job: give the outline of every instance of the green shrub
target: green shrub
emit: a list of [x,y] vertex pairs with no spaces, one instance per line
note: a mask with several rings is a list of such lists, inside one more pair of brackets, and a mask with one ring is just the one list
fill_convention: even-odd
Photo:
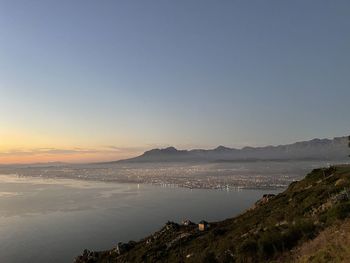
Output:
[[277,251],[281,251],[283,247],[282,243],[283,239],[281,233],[275,229],[270,231],[262,233],[258,241],[258,253],[263,257],[270,257],[274,255]]
[[302,236],[301,231],[300,231],[295,227],[291,227],[293,228],[288,229],[286,233],[283,234],[284,249],[288,249],[293,247],[294,246],[295,246]]
[[205,263],[216,263],[217,261],[217,260],[214,253],[210,251],[206,251],[202,257],[200,262]]
[[298,220],[294,226],[294,228],[298,229],[300,231],[301,235],[302,236],[307,238],[308,239],[313,237],[314,235],[315,230],[315,226],[311,220]]
[[336,205],[327,211],[327,212],[323,217],[324,222],[328,223],[329,224],[338,219],[338,220],[342,220],[349,216],[350,216],[350,202],[346,202],[344,203],[340,203]]
[[257,241],[254,239],[250,238],[242,242],[238,249],[238,253],[244,254],[246,255],[255,254],[257,252],[258,246]]

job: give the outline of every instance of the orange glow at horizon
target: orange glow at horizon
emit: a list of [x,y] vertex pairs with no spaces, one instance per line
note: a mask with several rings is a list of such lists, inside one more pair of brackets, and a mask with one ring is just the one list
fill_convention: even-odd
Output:
[[113,161],[121,159],[128,158],[133,156],[132,154],[122,155],[110,155],[106,156],[105,154],[85,154],[63,155],[54,155],[44,154],[42,155],[37,155],[21,157],[19,156],[10,156],[0,157],[0,164],[18,164],[35,163],[58,162],[79,163],[92,162],[96,162]]
[[0,164],[16,164],[35,163],[58,162],[79,163],[92,162],[96,162],[113,161],[133,157],[139,153],[138,151],[132,152],[128,151],[124,152],[107,152],[102,150],[100,151],[97,150],[96,152],[80,153],[62,154],[40,153],[29,153],[22,156],[20,153],[8,153],[0,152]]
[[[88,144],[88,142],[81,140],[77,134],[75,139],[73,136],[63,135],[58,137],[50,135],[19,132],[4,129],[0,133],[0,164],[42,163],[49,162],[66,162],[73,163],[96,162],[112,161],[122,159],[133,157],[143,152],[143,149],[139,147],[133,146],[128,147],[124,146],[126,141],[124,137],[123,140],[109,139],[114,142],[122,147],[108,146],[96,146]],[[110,145],[105,142],[96,142],[100,145]],[[62,139],[64,136],[65,140]]]

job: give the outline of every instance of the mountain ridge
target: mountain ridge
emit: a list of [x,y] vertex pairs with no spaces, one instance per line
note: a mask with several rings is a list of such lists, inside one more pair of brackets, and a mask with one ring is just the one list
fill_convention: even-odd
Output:
[[258,147],[253,147],[247,146],[239,149],[227,147],[221,145],[213,149],[207,149],[179,150],[172,146],[165,148],[158,148],[145,151],[142,155],[127,159],[111,162],[109,163],[124,162],[190,162],[213,161],[226,161],[249,160],[295,160],[306,159],[329,160],[342,160],[347,154],[348,149],[347,144],[348,140],[346,136],[341,137],[336,137],[332,139],[321,139],[317,138],[307,141],[301,141],[290,144],[273,146],[273,145]]

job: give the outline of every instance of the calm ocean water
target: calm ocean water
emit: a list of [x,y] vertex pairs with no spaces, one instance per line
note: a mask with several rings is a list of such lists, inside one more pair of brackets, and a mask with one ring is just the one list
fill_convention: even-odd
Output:
[[141,184],[129,184],[94,182],[64,179],[19,178],[11,175],[0,175],[0,262],[14,263],[21,262],[70,262],[86,248],[94,250],[107,249],[121,241],[137,240],[159,229],[169,220],[179,222],[185,218],[197,221],[204,219],[210,221],[221,220],[236,215],[249,207],[266,192],[277,192],[262,190],[195,190],[180,188],[172,188]]

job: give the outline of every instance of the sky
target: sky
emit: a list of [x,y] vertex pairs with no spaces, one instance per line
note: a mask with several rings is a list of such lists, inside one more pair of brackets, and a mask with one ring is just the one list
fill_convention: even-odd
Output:
[[316,138],[343,136],[349,134],[350,62],[350,1],[276,1],[152,0],[147,1],[37,0],[30,1],[0,0],[0,163],[22,163],[56,161],[83,162],[117,160],[137,155],[150,148],[172,146],[182,149],[211,148],[221,145],[232,147],[275,145]]

